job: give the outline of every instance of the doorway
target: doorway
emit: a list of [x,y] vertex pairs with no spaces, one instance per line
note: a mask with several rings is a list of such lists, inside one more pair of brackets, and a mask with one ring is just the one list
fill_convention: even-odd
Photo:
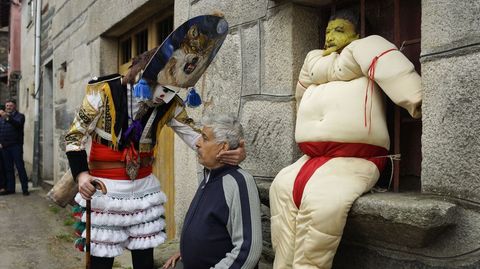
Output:
[[40,99],[40,133],[39,142],[40,158],[39,162],[40,178],[44,181],[53,181],[53,170],[54,166],[53,162],[54,158],[53,153],[53,130],[54,126],[53,121],[53,65],[51,60],[44,67],[42,79],[43,88],[42,89]]

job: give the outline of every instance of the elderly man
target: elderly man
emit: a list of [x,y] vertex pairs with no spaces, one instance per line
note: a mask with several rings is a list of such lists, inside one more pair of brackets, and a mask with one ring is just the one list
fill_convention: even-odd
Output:
[[391,43],[379,36],[371,36],[360,39],[356,27],[357,20],[353,14],[346,12],[339,12],[329,20],[326,32],[325,50],[312,50],[307,56],[299,76],[296,92],[298,108],[295,135],[295,139],[304,155],[295,163],[281,170],[272,183],[270,191],[272,245],[275,251],[274,269],[303,268],[331,268],[335,253],[340,242],[348,213],[355,199],[372,188],[377,181],[386,161],[390,144],[385,112],[384,93],[395,103],[406,109],[413,118],[421,117],[421,106],[422,94],[419,75],[415,72],[413,64]]
[[[191,203],[185,219],[180,244],[180,252],[171,257],[162,268],[206,269],[211,268],[256,268],[262,249],[262,239],[259,196],[253,177],[239,167],[223,164],[216,157],[220,152],[237,148],[242,136],[242,128],[236,117],[225,115],[206,116],[203,121],[202,135],[196,144],[198,151],[198,160],[204,167],[203,179]],[[181,260],[175,268],[175,262],[180,259]]]

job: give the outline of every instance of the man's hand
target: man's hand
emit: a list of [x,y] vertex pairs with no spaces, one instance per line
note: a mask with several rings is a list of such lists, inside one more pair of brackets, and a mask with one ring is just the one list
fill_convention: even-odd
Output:
[[222,163],[232,165],[239,165],[246,157],[245,145],[245,141],[243,139],[241,140],[238,148],[234,150],[222,151],[217,155],[217,159]]
[[0,117],[4,118],[8,117],[8,113],[3,110],[0,110]]
[[92,184],[91,182],[93,179],[88,172],[83,172],[78,175],[78,188],[79,192],[84,199],[86,200],[90,200],[93,195],[96,191],[96,189]]
[[162,268],[163,269],[174,268],[177,261],[182,259],[181,258],[180,252],[178,252],[176,253],[168,259]]

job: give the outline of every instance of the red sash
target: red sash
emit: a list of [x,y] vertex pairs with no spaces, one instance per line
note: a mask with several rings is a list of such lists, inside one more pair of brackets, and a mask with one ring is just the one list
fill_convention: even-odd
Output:
[[357,143],[322,142],[304,142],[298,144],[302,152],[311,157],[301,168],[295,180],[293,191],[293,199],[297,207],[300,208],[301,201],[305,186],[310,178],[316,170],[332,158],[339,157],[353,157],[366,159],[374,163],[380,172],[384,169],[386,162],[386,158],[378,158],[378,156],[385,156],[389,153],[386,149],[381,147],[367,144]]
[[[126,153],[128,150],[128,148],[122,151],[116,151],[107,146],[96,142],[92,142],[90,154],[89,161],[116,162],[121,161],[125,161]],[[121,168],[99,169],[90,170],[90,174],[93,176],[111,179],[124,180],[129,180],[129,176],[126,172],[125,167]],[[144,167],[140,167],[138,171],[137,179],[146,177],[152,173],[152,166],[150,165]],[[151,151],[146,153],[140,153],[140,158],[150,157],[154,154]]]

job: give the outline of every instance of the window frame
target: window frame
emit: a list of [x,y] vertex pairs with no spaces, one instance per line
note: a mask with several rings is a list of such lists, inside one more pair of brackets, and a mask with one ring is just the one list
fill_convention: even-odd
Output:
[[[28,0],[27,4],[28,10],[28,15],[26,27],[28,29],[33,25],[33,21],[35,17],[35,7],[33,2],[35,2],[32,0]],[[36,1],[35,4],[36,6]]]
[[[148,40],[147,45],[147,51],[157,46],[159,46],[158,41],[158,32],[157,30],[159,22],[173,15],[173,11],[170,10],[165,12],[160,16],[156,15],[149,18],[141,22],[123,35],[118,39],[118,65],[119,73],[123,75],[127,72],[132,62],[132,59],[137,56],[137,34],[147,29]],[[128,62],[122,63],[123,59],[122,43],[129,38],[131,38],[131,58]]]

